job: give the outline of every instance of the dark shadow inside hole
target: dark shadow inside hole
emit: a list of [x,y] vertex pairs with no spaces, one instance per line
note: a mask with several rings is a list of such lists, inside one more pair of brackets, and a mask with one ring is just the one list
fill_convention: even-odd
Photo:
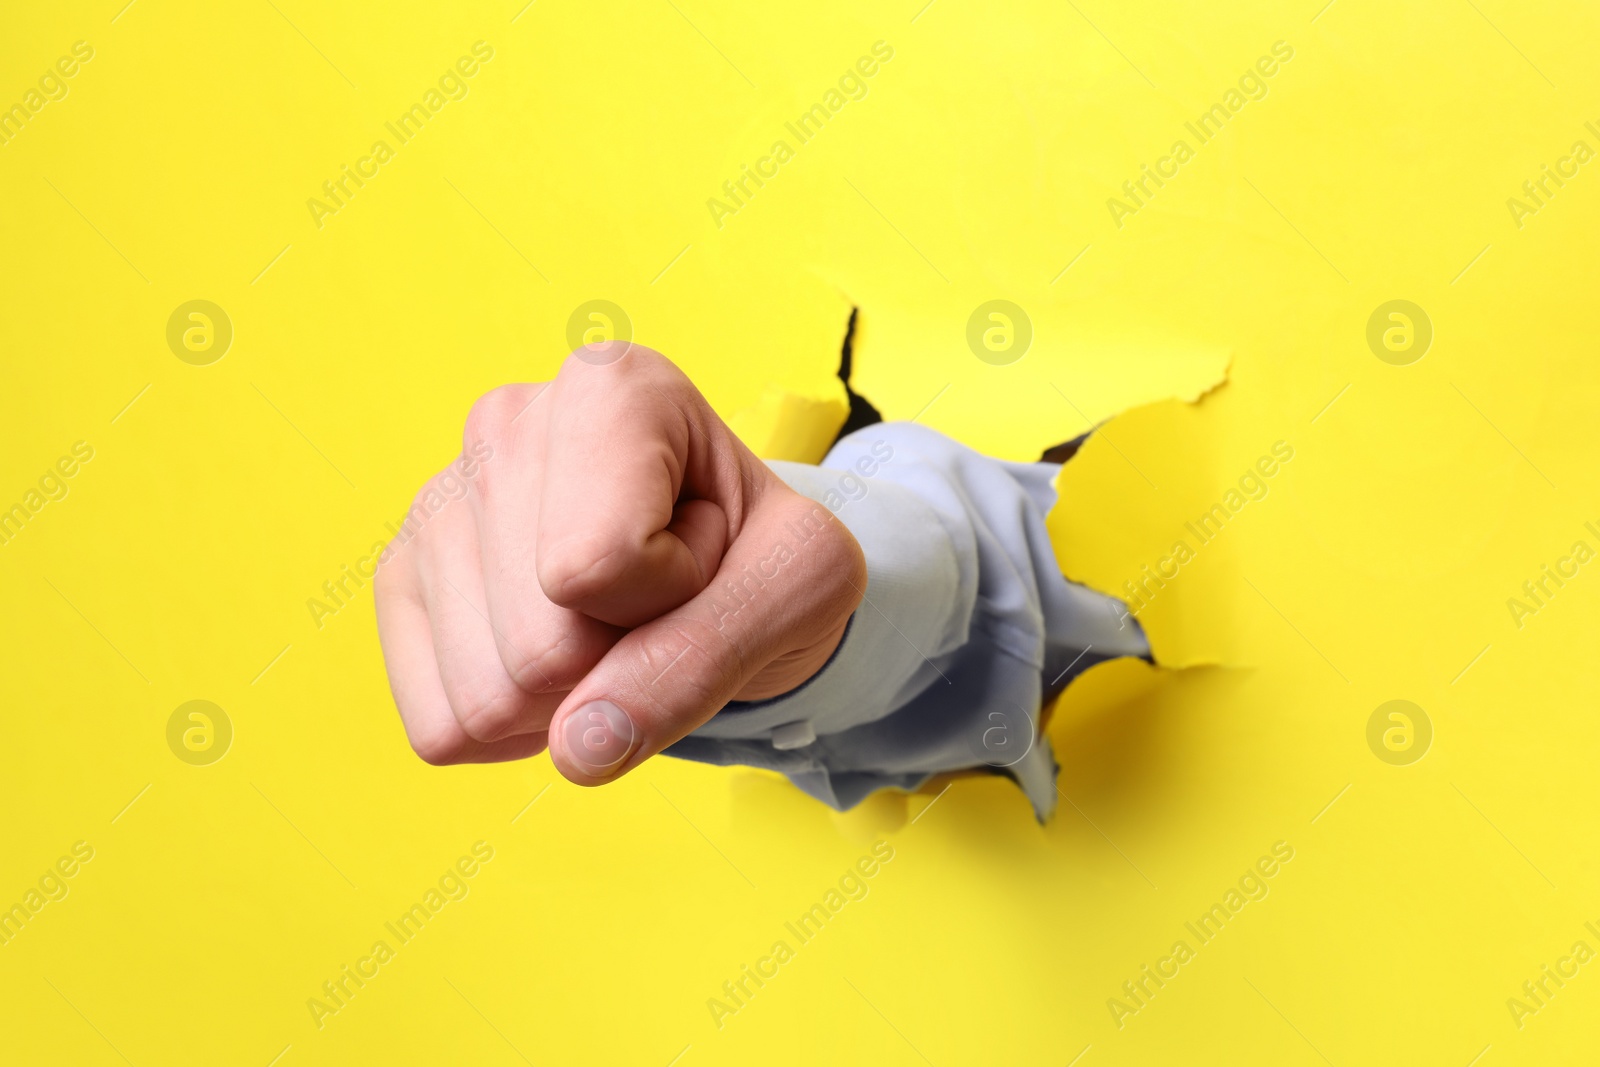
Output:
[[[853,347],[859,320],[859,306],[852,306],[842,347],[841,360],[838,375],[845,386],[849,403],[848,416],[835,438],[835,443],[843,437],[864,427],[884,421],[882,415],[874,405],[854,390],[851,383],[853,367]],[[1040,458],[1041,462],[1064,464],[1072,459],[1092,431],[1087,431],[1077,437],[1044,450]]]
[[841,362],[838,374],[845,386],[849,402],[849,414],[834,441],[871,424],[881,423],[884,419],[874,405],[854,391],[851,385],[853,346],[859,318],[859,307],[852,307],[842,348]]
[[1073,458],[1092,431],[1087,431],[1077,437],[1065,442],[1046,449],[1041,455],[1041,462],[1064,464]]

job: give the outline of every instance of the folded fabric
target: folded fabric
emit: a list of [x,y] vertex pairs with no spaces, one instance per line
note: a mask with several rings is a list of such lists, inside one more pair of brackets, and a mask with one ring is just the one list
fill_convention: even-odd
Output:
[[860,542],[868,567],[866,593],[829,663],[801,687],[773,700],[731,703],[704,725],[666,750],[669,755],[720,765],[742,764],[780,771],[806,793],[843,811],[880,788],[916,789],[935,774],[983,768],[1004,772],[1021,786],[1040,820],[1054,811],[1056,763],[1039,726],[1041,700],[1095,663],[1122,656],[1149,657],[1148,641],[1121,601],[1070,582],[1061,575],[1046,531],[1045,515],[1054,504],[1058,463],[1008,463],[983,456],[930,429],[911,423],[876,423],[841,439],[818,466],[773,461],[772,468],[789,486],[827,508]]

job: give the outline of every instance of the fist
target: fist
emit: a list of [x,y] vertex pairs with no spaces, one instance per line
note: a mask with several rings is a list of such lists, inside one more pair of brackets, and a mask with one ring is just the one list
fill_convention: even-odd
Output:
[[760,700],[790,692],[822,667],[836,647],[867,583],[858,543],[827,509],[789,489],[735,437],[684,374],[659,353],[624,341],[575,351],[552,382],[501,386],[478,400],[467,418],[462,456],[425,485],[374,581],[378,628],[391,689],[412,749],[429,764],[503,761],[533,756],[548,747],[557,770],[575,783],[593,785],[613,780],[707,721],[731,699]]

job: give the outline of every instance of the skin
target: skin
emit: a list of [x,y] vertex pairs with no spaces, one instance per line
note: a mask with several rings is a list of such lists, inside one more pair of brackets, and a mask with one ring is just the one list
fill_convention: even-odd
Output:
[[[598,785],[616,779],[711,718],[730,699],[763,699],[787,693],[811,677],[833,653],[866,587],[865,563],[858,543],[827,509],[789,489],[737,439],[684,374],[661,354],[641,346],[611,341],[569,355],[554,382],[502,386],[476,401],[466,421],[463,456],[489,456],[468,467],[467,494],[434,512],[407,541],[396,540],[375,581],[378,627],[390,684],[411,747],[433,765],[521,760],[549,748],[556,769],[575,784]],[[423,486],[418,502],[456,469],[454,464]],[[727,585],[737,580],[745,591],[736,598]]]

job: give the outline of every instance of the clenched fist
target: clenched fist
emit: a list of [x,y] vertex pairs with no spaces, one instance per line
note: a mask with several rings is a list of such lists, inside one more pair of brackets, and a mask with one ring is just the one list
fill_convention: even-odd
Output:
[[419,501],[458,469],[467,475],[465,496],[436,511],[407,538],[394,541],[376,580],[376,616],[391,688],[412,748],[429,764],[511,760],[535,755],[548,746],[559,772],[577,784],[598,785],[621,775],[707,721],[731,699],[756,700],[784,694],[811,677],[831,656],[866,588],[865,562],[857,542],[826,508],[792,491],[736,438],[683,373],[660,354],[638,345],[613,342],[578,349],[552,382],[501,386],[478,400],[467,418],[463,458],[424,486]]

